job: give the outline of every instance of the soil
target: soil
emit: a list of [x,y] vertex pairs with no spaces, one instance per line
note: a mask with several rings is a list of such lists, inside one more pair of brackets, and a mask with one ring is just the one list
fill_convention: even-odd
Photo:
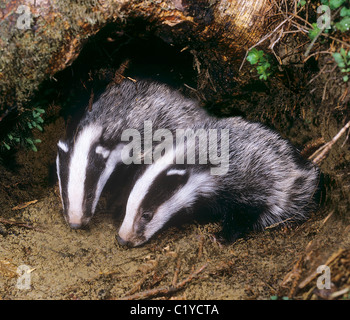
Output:
[[[214,235],[221,227],[217,222],[203,223],[193,222],[180,227],[172,227],[163,231],[142,247],[129,249],[119,246],[114,238],[121,218],[117,212],[111,213],[101,200],[98,211],[87,228],[80,230],[71,230],[64,221],[55,176],[54,166],[57,142],[65,128],[65,122],[53,105],[46,109],[56,115],[46,124],[44,133],[36,133],[42,142],[37,153],[20,150],[8,156],[0,165],[0,299],[170,299],[272,299],[276,298],[311,299],[349,298],[350,249],[350,194],[349,190],[350,182],[349,170],[350,160],[349,142],[344,137],[336,144],[321,165],[325,178],[326,197],[319,210],[304,224],[285,227],[275,226],[228,245],[218,243]],[[307,154],[311,153],[318,138],[328,142],[341,128],[344,115],[341,108],[336,108],[329,102],[326,107],[317,105],[323,93],[325,79],[318,78],[313,84],[316,89],[313,96],[309,94],[311,88],[303,85],[318,72],[305,75],[304,70],[299,70],[299,79],[305,76],[304,83],[293,83],[293,87],[276,78],[265,84],[261,81],[248,83],[234,99],[225,100],[212,111],[224,116],[234,115],[238,111],[250,119],[262,122],[275,129]],[[331,266],[331,290],[325,291],[317,287],[317,267],[325,264]],[[19,276],[16,269],[21,266],[28,266],[27,273]],[[336,84],[327,91],[338,90]],[[20,204],[24,204],[23,209],[15,207]]]
[[[46,128],[42,147],[37,153],[22,151],[17,154],[17,171],[11,171],[12,185],[9,172],[2,169],[9,185],[1,187],[8,192],[2,194],[2,212],[0,223],[0,299],[107,299],[136,298],[215,299],[266,299],[288,297],[301,300],[308,294],[317,298],[316,277],[302,289],[297,286],[303,280],[314,274],[318,266],[326,263],[330,256],[342,249],[348,249],[350,244],[347,198],[340,186],[330,184],[327,188],[330,193],[324,206],[302,225],[281,228],[277,227],[253,234],[230,245],[224,245],[217,242],[214,236],[221,226],[214,222],[202,224],[196,222],[180,227],[173,227],[162,232],[143,247],[129,249],[119,246],[115,239],[116,231],[120,222],[117,213],[110,214],[101,200],[100,208],[88,228],[81,230],[71,230],[64,221],[57,185],[49,183],[50,169],[54,161],[55,150],[49,142],[56,139],[64,123],[59,121]],[[30,289],[24,289],[19,285],[23,279],[16,274],[17,268],[23,265],[30,266]],[[17,205],[30,200],[39,200],[22,209],[9,210]],[[170,287],[187,279],[186,284],[171,292]],[[331,154],[337,160],[337,148]],[[196,277],[192,274],[200,269]],[[339,273],[350,271],[346,268]],[[156,294],[149,293],[152,288]],[[30,182],[35,188],[29,188]],[[338,290],[345,284],[339,284]],[[158,290],[165,287],[165,292]]]
[[[330,255],[340,248],[349,248],[350,243],[349,230],[343,222],[330,218],[326,223],[322,220],[313,219],[295,228],[272,229],[251,235],[247,238],[230,245],[222,245],[215,241],[213,234],[220,226],[215,223],[203,224],[193,223],[179,229],[174,227],[164,231],[143,247],[127,249],[118,245],[115,239],[117,221],[108,213],[98,213],[86,230],[71,230],[66,224],[61,213],[59,196],[52,191],[47,197],[15,214],[12,218],[23,221],[34,229],[14,225],[6,227],[6,234],[1,234],[0,263],[1,286],[0,293],[3,299],[116,299],[128,297],[146,290],[171,286],[177,273],[177,283],[189,278],[193,272],[204,266],[202,271],[177,292],[159,297],[183,299],[269,299],[286,291],[282,286],[283,281],[292,268],[305,253],[305,249],[310,243],[317,244],[309,254],[309,272],[326,262]],[[30,287],[23,289],[20,285],[24,279],[15,275],[16,267],[26,264],[30,271]],[[153,298],[147,295],[143,298]]]

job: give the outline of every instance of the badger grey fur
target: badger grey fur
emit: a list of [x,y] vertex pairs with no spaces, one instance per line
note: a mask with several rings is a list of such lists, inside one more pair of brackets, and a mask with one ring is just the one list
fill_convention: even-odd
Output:
[[[113,172],[121,166],[121,151],[126,142],[120,140],[124,129],[133,128],[142,132],[145,120],[150,120],[155,128],[175,129],[181,127],[187,127],[194,122],[200,122],[207,116],[194,100],[187,99],[177,92],[163,85],[142,80],[135,83],[127,80],[118,85],[112,85],[92,106],[91,111],[87,111],[76,129],[64,140],[58,141],[58,154],[56,160],[57,171],[64,214],[65,218],[72,228],[77,228],[88,223],[94,213],[103,188]],[[125,178],[120,171],[120,186],[126,185]],[[121,191],[116,186],[115,193]]]
[[[127,202],[125,218],[119,230],[118,241],[129,246],[137,246],[146,242],[172,218],[180,213],[187,214],[206,211],[222,219],[223,225],[221,234],[224,239],[232,241],[252,230],[259,230],[276,223],[302,221],[308,218],[310,212],[315,206],[314,196],[318,186],[319,171],[313,164],[302,159],[297,150],[287,141],[283,139],[276,133],[260,124],[246,121],[239,117],[219,120],[208,116],[196,129],[201,127],[207,131],[214,129],[218,130],[229,129],[229,168],[223,175],[211,175],[212,164],[175,164],[179,146],[174,143],[174,148],[156,162],[150,165],[138,178],[132,189]],[[209,145],[214,142],[208,140],[209,149],[214,146]],[[195,147],[198,154],[198,142]],[[218,153],[223,151],[218,148]],[[219,140],[217,146],[221,145]]]

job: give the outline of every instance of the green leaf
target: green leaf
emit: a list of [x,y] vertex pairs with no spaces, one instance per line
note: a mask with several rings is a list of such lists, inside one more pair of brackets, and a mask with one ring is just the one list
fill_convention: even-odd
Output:
[[340,16],[343,17],[350,16],[350,7],[349,9],[345,7],[342,7],[341,11],[340,12]]
[[305,6],[306,2],[305,0],[300,0],[298,3],[298,7],[302,7]]
[[259,62],[260,59],[264,56],[264,52],[262,50],[258,50],[254,48],[248,53],[247,59],[251,64],[255,64]]
[[45,113],[45,110],[40,108],[35,108],[36,111],[41,114]]
[[35,145],[34,144],[31,138],[25,138],[26,142],[31,145]]
[[36,127],[39,131],[43,131],[43,128],[38,124],[37,123]]
[[349,76],[347,75],[343,77],[343,81],[346,82],[349,80]]
[[342,55],[340,53],[336,52],[337,53],[333,53],[333,57],[337,64],[339,68],[345,68],[346,65],[345,65]]
[[334,10],[335,9],[339,8],[343,3],[345,3],[346,0],[330,0],[329,3],[330,9]]
[[309,30],[309,34],[308,35],[311,40],[313,40],[321,31],[322,30],[318,28],[317,23],[313,23],[312,25],[313,29]]
[[35,144],[43,142],[39,139],[35,139],[34,142]]
[[335,24],[335,27],[342,32],[344,32],[350,30],[350,17],[346,16],[348,17],[345,17],[339,22]]
[[11,148],[9,145],[4,142],[3,143],[3,144],[7,150],[10,150]]

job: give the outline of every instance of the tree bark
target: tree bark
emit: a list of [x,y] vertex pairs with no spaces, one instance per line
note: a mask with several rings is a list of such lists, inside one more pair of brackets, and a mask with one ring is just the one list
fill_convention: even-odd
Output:
[[86,39],[95,34],[108,23],[124,25],[135,19],[141,19],[146,21],[171,44],[180,44],[190,49],[196,59],[199,76],[203,77],[203,87],[210,77],[206,68],[199,67],[207,61],[214,61],[212,68],[223,70],[229,65],[231,72],[239,67],[247,48],[258,41],[266,31],[264,27],[266,21],[265,17],[271,10],[272,6],[269,0],[219,0],[194,1],[180,0],[143,0],[139,1],[125,0],[83,0],[76,3],[66,0],[9,0],[0,6],[0,26],[1,30],[0,45],[0,119],[6,116],[9,110],[22,108],[42,82],[68,66],[76,59]]

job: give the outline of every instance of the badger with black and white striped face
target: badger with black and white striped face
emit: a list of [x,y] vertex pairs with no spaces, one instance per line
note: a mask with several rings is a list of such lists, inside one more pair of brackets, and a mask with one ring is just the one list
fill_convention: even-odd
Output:
[[[139,246],[146,242],[173,217],[180,214],[200,213],[205,210],[222,219],[223,225],[221,236],[230,242],[253,230],[259,230],[276,223],[302,221],[308,218],[310,212],[315,206],[315,194],[318,188],[319,170],[312,164],[302,159],[296,149],[274,132],[260,124],[252,123],[238,117],[223,120],[209,119],[203,123],[203,127],[208,133],[212,130],[229,130],[229,144],[221,144],[224,134],[218,135],[218,140],[208,138],[207,150],[216,152],[223,155],[223,146],[229,146],[229,160],[227,169],[215,174],[216,163],[196,164],[176,163],[178,153],[185,149],[181,144],[177,144],[155,163],[150,165],[138,178],[132,189],[127,202],[126,213],[117,237],[120,245]],[[197,153],[201,152],[198,142],[195,147]]]
[[[121,153],[126,143],[120,140],[125,129],[144,130],[144,120],[150,121],[155,129],[160,128],[172,130],[178,128],[187,127],[194,122],[200,122],[202,118],[206,117],[206,113],[199,107],[197,102],[184,97],[179,93],[164,85],[146,81],[133,82],[125,79],[120,85],[112,85],[92,106],[91,111],[87,111],[77,127],[67,139],[58,142],[58,154],[56,160],[57,172],[64,214],[66,220],[72,228],[78,228],[88,223],[94,213],[102,191],[111,174],[119,169],[121,174],[126,166],[123,162]],[[125,186],[125,181],[121,176],[120,183],[120,187]],[[116,194],[121,190],[115,186]]]

